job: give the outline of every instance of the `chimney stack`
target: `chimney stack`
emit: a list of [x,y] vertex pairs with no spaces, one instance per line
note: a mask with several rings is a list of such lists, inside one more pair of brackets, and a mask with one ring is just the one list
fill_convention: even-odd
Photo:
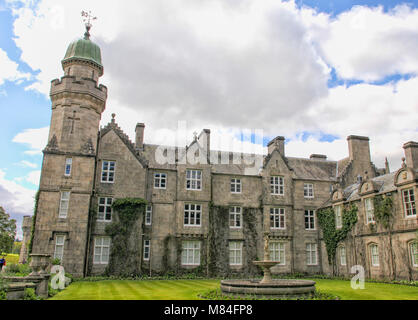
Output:
[[267,146],[268,148],[268,154],[271,154],[276,148],[283,157],[285,156],[285,137],[281,136],[277,136],[277,137],[270,141]]
[[414,141],[409,141],[403,145],[406,161],[406,165],[411,168],[418,169],[418,143]]
[[145,126],[144,123],[137,123],[135,130],[136,135],[135,144],[135,145],[137,149],[141,149],[143,148],[144,134],[144,130]]
[[351,135],[347,137],[347,138],[349,150],[349,159],[352,160],[357,160],[363,162],[370,163],[371,161],[369,142],[369,137]]

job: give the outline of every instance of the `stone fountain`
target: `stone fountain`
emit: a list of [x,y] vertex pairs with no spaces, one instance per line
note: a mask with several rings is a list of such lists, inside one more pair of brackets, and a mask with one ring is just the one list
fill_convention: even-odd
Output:
[[270,298],[303,298],[312,296],[315,292],[315,282],[308,280],[296,280],[276,279],[272,279],[270,268],[279,263],[278,261],[270,261],[269,244],[269,237],[267,232],[264,238],[264,259],[261,261],[253,261],[254,264],[261,267],[264,275],[261,281],[257,279],[243,280],[221,280],[221,290],[223,294],[227,295],[244,297],[251,296]]

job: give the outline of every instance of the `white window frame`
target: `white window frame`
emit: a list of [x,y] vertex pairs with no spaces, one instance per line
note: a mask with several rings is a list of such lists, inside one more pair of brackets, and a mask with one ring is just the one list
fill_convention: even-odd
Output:
[[64,255],[65,239],[65,235],[56,235],[55,240],[54,259],[58,259],[57,258],[62,262]]
[[184,265],[195,266],[199,266],[200,264],[200,255],[201,245],[200,241],[183,241],[182,243],[182,247],[181,264]]
[[[113,211],[112,208],[113,198],[109,197],[99,197],[98,200],[98,208],[97,221],[107,222],[111,222],[112,220]],[[100,212],[101,207],[103,207],[103,217],[100,216],[101,212]],[[110,209],[110,219],[108,219],[105,217],[109,214],[108,209]],[[101,203],[101,200],[104,199],[104,203]]]
[[272,195],[284,195],[284,177],[282,176],[271,176],[270,179],[270,190]]
[[145,217],[145,225],[151,225],[152,223],[152,215],[153,207],[152,205],[148,205],[146,206]]
[[201,191],[202,189],[202,174],[203,174],[202,170],[188,169],[186,171],[186,190]]
[[418,267],[418,241],[413,241],[409,243],[410,250],[411,256],[411,263],[413,267]]
[[154,174],[154,189],[166,189],[167,183],[167,174],[163,172],[157,172],[155,173]]
[[[286,217],[285,208],[273,207],[271,208],[270,209],[270,229],[275,230],[285,230],[286,228]],[[278,221],[278,226],[276,226]]]
[[229,265],[232,266],[242,266],[242,257],[243,249],[242,251],[243,246],[243,242],[241,241],[230,241],[229,244]]
[[233,229],[240,229],[242,226],[242,208],[238,206],[231,206],[229,210],[229,227]]
[[347,264],[346,249],[345,245],[341,245],[339,248],[340,260],[340,265],[342,266],[346,266]]
[[145,241],[144,239],[143,252],[143,259],[144,261],[148,261],[150,260],[151,246],[151,240],[147,239]]
[[370,251],[370,257],[371,265],[374,267],[379,267],[380,265],[380,263],[379,258],[380,260],[379,253],[379,248],[377,244],[371,244],[369,245]]
[[[316,213],[315,210],[307,209],[305,209],[304,212],[304,218],[305,226],[305,230],[316,230],[316,221],[315,217]],[[308,224],[308,229],[307,226],[307,222]],[[313,227],[311,226],[313,223]]]
[[[114,183],[115,179],[116,163],[116,161],[108,160],[103,160],[102,163],[101,178],[101,182],[104,183]],[[111,165],[113,162],[113,170],[111,170],[112,165]],[[105,170],[105,165],[108,168],[106,169]],[[104,178],[105,176],[105,180]]]
[[[416,206],[415,199],[414,188],[409,188],[411,189],[406,189],[402,190],[402,201],[404,209],[405,217],[408,218],[413,218],[417,216],[416,211]],[[405,194],[408,193],[407,198],[406,200],[405,198]],[[408,213],[410,212],[411,214]]]
[[190,203],[186,203],[184,207],[184,218],[183,220],[184,226],[193,227],[199,227],[201,226],[202,206],[201,204]]
[[366,225],[370,223],[375,223],[374,215],[374,211],[373,198],[369,197],[364,199],[364,207],[366,219]]
[[342,216],[343,212],[343,207],[342,205],[338,205],[336,206],[335,207],[335,223],[336,229],[338,229],[342,228],[343,222]]
[[230,187],[231,193],[233,193],[238,194],[242,192],[242,188],[241,179],[237,178],[231,178],[230,183]]
[[304,198],[306,198],[310,199],[314,198],[314,188],[312,183],[304,183]]
[[306,258],[307,258],[306,262],[308,266],[314,266],[318,265],[318,250],[317,243],[306,243]]
[[65,164],[64,175],[67,176],[71,176],[72,168],[72,158],[66,158]]
[[270,260],[273,261],[277,261],[279,266],[280,265],[284,265],[286,264],[285,251],[285,245],[287,245],[283,242],[277,241],[273,241],[269,243],[269,248]]
[[[93,264],[100,264],[104,265],[109,263],[111,241],[111,237],[100,236],[96,236],[94,240]],[[106,255],[106,254],[103,253],[107,250],[107,260],[105,259]]]
[[[59,213],[59,218],[64,219],[66,219],[68,215],[70,198],[71,196],[71,192],[69,191],[61,191],[60,194]],[[63,196],[67,195],[68,193],[68,197],[66,198]]]

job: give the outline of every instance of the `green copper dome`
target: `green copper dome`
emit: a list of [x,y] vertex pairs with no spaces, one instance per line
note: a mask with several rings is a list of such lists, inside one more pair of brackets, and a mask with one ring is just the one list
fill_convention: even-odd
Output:
[[69,45],[62,63],[66,62],[73,59],[79,59],[88,61],[92,62],[96,64],[101,68],[103,67],[101,61],[101,52],[99,46],[92,42],[88,36],[83,39],[79,39],[74,41]]

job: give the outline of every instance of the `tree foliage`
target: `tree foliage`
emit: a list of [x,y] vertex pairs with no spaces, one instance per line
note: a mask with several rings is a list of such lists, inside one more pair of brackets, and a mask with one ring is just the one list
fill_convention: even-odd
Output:
[[0,252],[5,253],[10,253],[12,250],[16,234],[16,220],[14,219],[10,219],[9,213],[8,215],[3,208],[4,207],[0,207]]

